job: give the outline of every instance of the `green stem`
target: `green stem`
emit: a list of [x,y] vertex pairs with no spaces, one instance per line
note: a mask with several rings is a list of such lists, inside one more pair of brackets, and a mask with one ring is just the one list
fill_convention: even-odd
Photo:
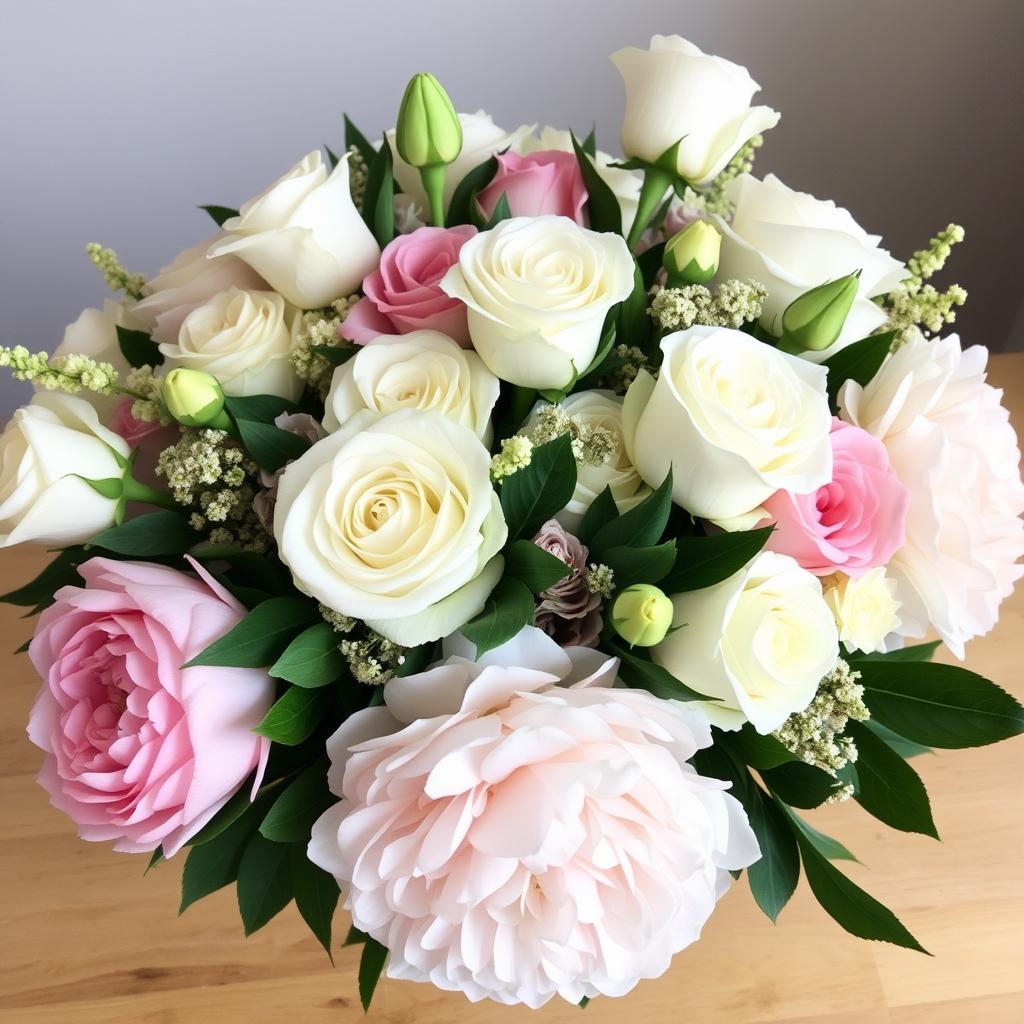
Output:
[[446,170],[446,164],[434,164],[419,168],[422,183],[429,201],[431,223],[435,226],[444,227],[445,217],[443,195]]
[[644,230],[657,210],[666,192],[673,182],[672,174],[652,165],[646,168],[635,217],[626,242],[631,250],[636,246]]
[[179,507],[170,494],[150,487],[136,480],[129,473],[124,477],[123,488],[123,497],[126,502],[144,502],[167,510],[178,510]]

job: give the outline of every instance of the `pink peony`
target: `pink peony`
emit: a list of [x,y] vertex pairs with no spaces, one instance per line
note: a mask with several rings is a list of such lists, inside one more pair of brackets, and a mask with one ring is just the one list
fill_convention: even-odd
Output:
[[838,570],[854,577],[886,563],[903,544],[909,493],[892,470],[884,445],[864,430],[833,418],[830,436],[833,461],[832,481],[805,495],[779,491],[762,503],[776,525],[766,547],[792,557],[804,568],[822,577]]
[[432,329],[448,335],[464,347],[470,347],[465,306],[461,300],[451,298],[440,289],[439,283],[450,267],[457,263],[462,245],[477,232],[472,226],[457,226],[452,228],[422,227],[394,239],[382,252],[379,266],[363,280],[364,297],[351,309],[339,329],[339,336],[362,345],[380,335],[404,334],[421,329]]
[[566,532],[557,520],[552,519],[545,523],[533,539],[534,543],[569,566],[572,571],[542,593],[534,617],[534,624],[563,646],[596,646],[603,624],[600,612],[601,596],[588,588],[586,578],[589,550],[575,536]]
[[44,682],[30,716],[29,739],[47,753],[39,779],[55,805],[75,820],[82,838],[95,841],[116,840],[114,849],[127,852],[151,851],[160,844],[168,857],[201,829],[255,769],[254,794],[263,776],[270,742],[252,732],[273,701],[274,684],[264,670],[181,666],[240,621],[245,609],[194,562],[199,580],[175,570],[152,564],[93,558],[78,569],[86,585],[58,590],[55,603],[41,614],[28,654]]
[[539,150],[523,156],[511,151],[496,156],[498,169],[493,179],[477,196],[477,202],[486,220],[492,216],[502,194],[506,196],[512,217],[549,215],[566,216],[582,226],[585,222],[583,210],[588,195],[575,154],[554,150]]
[[752,864],[760,853],[741,806],[719,781],[701,777],[687,761],[712,740],[706,718],[692,707],[638,690],[612,688],[618,662],[588,648],[563,649],[534,627],[526,627],[515,638],[473,663],[471,646],[457,635],[445,642],[447,659],[424,672],[387,683],[384,706],[369,708],[348,719],[328,742],[331,790],[343,798],[314,824],[308,855],[342,884],[354,924],[389,948],[388,975],[464,992],[473,1002],[484,998],[538,1007],[557,994],[575,1004],[584,996],[625,994],[641,979],[662,975],[675,953],[696,939],[730,881],[728,871]]

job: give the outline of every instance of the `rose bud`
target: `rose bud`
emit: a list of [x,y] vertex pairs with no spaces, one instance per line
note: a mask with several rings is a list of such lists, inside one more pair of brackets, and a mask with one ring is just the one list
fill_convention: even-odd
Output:
[[224,393],[217,379],[203,371],[185,368],[177,368],[170,371],[163,380],[161,387],[161,397],[168,411],[177,422],[187,427],[210,427],[216,429],[225,429],[231,424],[224,409],[225,401]]
[[672,625],[673,607],[671,599],[658,587],[648,584],[634,584],[620,593],[613,604],[611,616],[614,629],[631,646],[650,647],[662,642]]
[[829,281],[804,293],[788,305],[782,316],[783,335],[779,343],[780,348],[794,354],[804,351],[823,351],[833,345],[840,335],[858,293],[860,270],[844,277]]
[[675,234],[666,244],[663,257],[663,264],[667,272],[667,283],[669,287],[680,287],[690,284],[704,284],[717,273],[721,243],[721,235],[709,222],[697,219]]

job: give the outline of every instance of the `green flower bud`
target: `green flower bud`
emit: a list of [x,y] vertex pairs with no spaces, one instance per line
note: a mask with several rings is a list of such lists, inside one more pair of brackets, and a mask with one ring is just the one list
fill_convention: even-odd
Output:
[[668,287],[679,287],[689,284],[704,284],[714,276],[718,268],[722,235],[706,220],[696,220],[676,233],[667,243],[664,251],[663,264],[668,274]]
[[396,143],[399,154],[410,165],[418,168],[451,164],[458,156],[462,147],[462,127],[449,96],[434,75],[427,73],[418,73],[410,81],[405,91],[399,111],[396,129]]
[[612,624],[617,633],[632,646],[650,647],[662,642],[672,625],[674,610],[671,599],[658,587],[648,584],[635,584],[622,591],[613,603],[611,614]]
[[170,371],[162,381],[161,397],[167,409],[177,422],[187,427],[212,427],[216,429],[223,429],[230,424],[224,408],[225,397],[221,386],[215,377],[203,371],[185,368],[177,368]]
[[858,292],[860,270],[854,273],[818,286],[806,292],[789,304],[782,316],[783,334],[779,344],[783,350],[795,353],[806,351],[823,351],[833,345],[839,336]]

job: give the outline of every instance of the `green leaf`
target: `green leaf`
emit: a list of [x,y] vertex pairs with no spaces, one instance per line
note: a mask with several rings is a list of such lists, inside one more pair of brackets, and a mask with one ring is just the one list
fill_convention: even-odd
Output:
[[162,844],[153,851],[144,871],[144,875],[148,874],[150,870],[156,867],[165,861],[163,853]]
[[600,560],[613,570],[615,589],[621,590],[635,583],[656,584],[668,574],[676,558],[676,541],[672,539],[656,546],[642,547],[624,546],[607,549],[601,553]]
[[932,753],[931,748],[907,739],[873,719],[868,719],[863,724],[888,745],[898,754],[905,759]]
[[311,350],[317,354],[322,356],[334,367],[341,366],[356,355],[359,350],[355,345],[345,342],[335,345],[312,345]]
[[837,396],[840,389],[848,379],[864,386],[875,376],[889,352],[895,332],[886,333],[870,336],[845,347],[822,364],[828,370],[827,385],[827,393],[830,406],[833,412],[837,411]]
[[773,794],[777,794],[788,805],[804,809],[810,809],[820,806],[835,792],[838,784],[837,780],[824,771],[801,761],[794,761],[760,771],[762,778]]
[[200,665],[214,665],[232,667],[263,667],[272,665],[295,631],[318,617],[316,605],[306,598],[283,596],[269,599],[250,611],[243,620],[190,661],[185,667]]
[[325,151],[330,169],[333,171],[337,166],[339,160],[338,156],[330,146],[325,143],[323,147]]
[[942,642],[937,640],[932,642],[909,646],[888,652],[879,652],[868,654],[859,653],[847,660],[852,662],[865,660],[872,661],[901,662],[929,662],[937,649],[941,646]]
[[295,403],[276,395],[263,394],[250,396],[225,396],[225,406],[230,414],[237,420],[248,420],[271,424],[277,416],[283,413],[295,413],[298,409]]
[[447,227],[474,223],[476,208],[475,200],[476,194],[487,186],[494,178],[498,170],[498,162],[496,156],[491,156],[468,172],[456,186],[446,214],[446,223]]
[[677,594],[706,588],[727,579],[748,563],[763,548],[772,530],[772,526],[754,530],[694,537],[679,537],[677,544],[677,556],[674,568],[662,582],[661,587],[666,593]]
[[587,190],[587,208],[590,228],[595,231],[622,234],[621,210],[616,196],[598,172],[591,158],[584,150],[573,134],[572,142],[577,161]]
[[305,438],[280,428],[270,423],[265,423],[254,420],[238,419],[236,424],[242,444],[260,468],[272,473],[280,469],[288,462],[298,458],[311,446]]
[[579,539],[589,547],[592,543],[594,535],[606,524],[619,515],[619,511],[610,487],[606,486],[586,510],[576,532]]
[[289,864],[289,846],[268,841],[257,832],[250,837],[242,853],[238,868],[237,883],[238,904],[246,936],[250,935],[265,925],[293,899],[292,877]]
[[666,242],[659,242],[639,255],[637,259],[645,284],[649,288],[653,285],[658,273],[662,267]]
[[327,785],[328,766],[326,755],[321,755],[286,786],[270,807],[258,830],[267,840],[286,843],[308,843],[313,823],[335,800]]
[[778,740],[774,736],[759,734],[748,721],[740,730],[733,732],[722,732],[720,736],[716,736],[716,741],[724,745],[737,760],[758,770],[774,768],[782,764],[796,761],[797,757]]
[[382,249],[394,238],[394,189],[391,146],[385,138],[369,164],[361,214]]
[[343,119],[344,127],[344,140],[346,151],[354,147],[359,153],[368,169],[376,155],[376,150],[346,114]]
[[632,653],[619,640],[607,640],[606,646],[610,652],[620,659],[619,677],[630,687],[644,689],[660,698],[684,701],[714,701],[718,699],[697,692],[678,680],[665,669],[642,656]]
[[528,586],[516,578],[505,576],[493,590],[482,611],[461,629],[466,638],[476,645],[476,658],[506,642],[532,621],[534,610],[534,596]]
[[640,267],[634,258],[634,283],[633,292],[619,305],[616,321],[616,340],[620,343],[646,350],[653,322],[648,314],[648,294]]
[[164,358],[158,346],[146,332],[128,329],[118,325],[116,331],[120,351],[129,365],[134,368],[145,366],[159,366],[164,362]]
[[323,686],[335,681],[344,674],[347,663],[338,646],[338,638],[334,629],[326,621],[312,625],[293,640],[269,670],[271,675],[302,687],[311,688]]
[[200,205],[198,208],[205,211],[217,225],[218,227],[222,227],[226,220],[239,215],[239,211],[228,207],[214,204]]
[[490,216],[483,226],[483,230],[490,230],[503,221],[511,218],[511,212],[507,194],[503,192],[499,197]]
[[367,934],[358,929],[354,926],[351,926],[345,940],[342,944],[345,947],[364,944],[368,938]]
[[406,649],[403,655],[403,659],[395,671],[396,676],[403,677],[424,671],[435,658],[434,655],[436,646],[435,642],[428,642]]
[[361,958],[358,975],[358,984],[360,997],[364,1012],[368,1011],[377,984],[388,954],[388,949],[372,938],[367,935]]
[[591,557],[596,561],[603,560],[603,553],[613,548],[622,546],[647,547],[657,545],[667,524],[672,505],[672,474],[670,470],[662,484],[638,505],[604,525],[595,532],[591,546]]
[[805,873],[812,891],[825,911],[846,931],[861,938],[886,942],[925,953],[927,952],[891,911],[853,883],[834,867],[798,827],[794,833],[800,850]]
[[289,746],[296,746],[310,736],[322,719],[327,710],[326,691],[293,686],[288,688],[269,710],[262,720],[253,730],[257,734],[265,736],[274,742]]
[[1,596],[0,602],[20,606],[35,607],[39,605],[52,603],[54,593],[65,585],[81,585],[82,581],[76,567],[90,556],[80,545],[62,550],[32,581]]
[[581,144],[581,149],[592,159],[596,159],[596,130],[593,126],[590,131]]
[[572,453],[570,437],[564,435],[534,449],[530,464],[506,479],[501,486],[500,500],[511,539],[527,536],[532,537],[544,523],[569,502],[576,487],[576,463]]
[[569,574],[572,570],[566,563],[529,540],[522,539],[516,541],[504,552],[505,564],[505,575],[513,577],[521,581],[534,593],[539,594]]
[[867,811],[879,820],[898,830],[922,834],[938,838],[925,786],[915,771],[886,743],[858,722],[850,719],[846,728],[846,735],[855,742],[857,749],[856,769],[858,784],[855,800]]
[[856,857],[840,842],[816,829],[797,815],[781,801],[778,797],[773,795],[772,799],[776,804],[786,815],[792,824],[819,853],[831,860],[845,860],[858,862]]
[[962,748],[986,745],[1024,732],[1024,708],[1009,694],[980,675],[959,667],[923,662],[897,662],[860,659],[851,664],[862,675],[859,681],[865,690],[864,698],[873,718],[907,739],[929,746],[943,748]]
[[176,512],[168,510],[159,510],[136,517],[102,532],[88,541],[87,547],[99,547],[118,554],[136,557],[145,557],[184,554],[200,537],[183,516]]
[[324,948],[333,963],[331,944],[332,921],[340,893],[338,885],[334,877],[308,859],[305,844],[288,846],[292,889],[297,908],[313,934]]

